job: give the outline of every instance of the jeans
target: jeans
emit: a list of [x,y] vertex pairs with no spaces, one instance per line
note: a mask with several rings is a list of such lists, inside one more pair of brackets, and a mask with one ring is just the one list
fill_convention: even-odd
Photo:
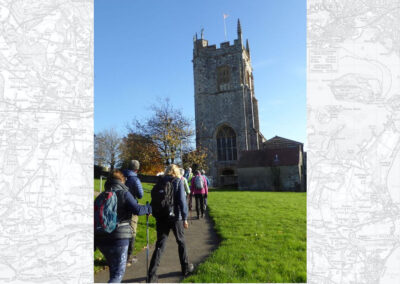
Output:
[[125,272],[126,266],[127,257],[128,245],[122,246],[106,246],[100,245],[102,246],[98,246],[99,250],[102,252],[105,257],[109,267],[110,274],[110,278],[108,283],[119,283],[121,282]]
[[178,249],[182,272],[186,271],[188,264],[188,260],[184,238],[184,234],[183,221],[171,220],[156,220],[157,238],[156,246],[154,251],[150,262],[149,273],[148,277],[150,279],[156,275],[156,272],[161,260],[161,256],[165,248],[166,243],[170,230],[172,230],[176,239],[178,245]]
[[194,197],[195,195],[196,205],[196,209],[197,217],[199,217],[199,213],[201,213],[198,211],[202,211],[201,212],[202,217],[204,214],[204,194],[195,194]]

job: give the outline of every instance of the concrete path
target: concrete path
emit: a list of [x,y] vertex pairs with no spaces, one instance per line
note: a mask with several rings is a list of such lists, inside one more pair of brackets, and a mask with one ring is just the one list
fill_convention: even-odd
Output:
[[[195,268],[209,256],[211,252],[217,248],[219,241],[207,213],[205,217],[206,218],[198,220],[194,218],[189,220],[189,228],[185,232],[185,239],[189,260],[191,262],[195,265]],[[175,283],[180,282],[183,278],[181,275],[181,270],[178,253],[178,248],[172,230],[170,233],[165,250],[162,256],[160,265],[157,272],[158,278],[158,282],[163,283]],[[146,251],[144,250],[137,254],[138,262],[127,268],[123,281],[125,283],[144,283],[146,280]],[[109,271],[107,269],[94,274],[94,283],[106,283],[109,279]],[[151,244],[150,249],[149,263],[155,246]],[[192,210],[192,216],[196,216],[196,212]]]

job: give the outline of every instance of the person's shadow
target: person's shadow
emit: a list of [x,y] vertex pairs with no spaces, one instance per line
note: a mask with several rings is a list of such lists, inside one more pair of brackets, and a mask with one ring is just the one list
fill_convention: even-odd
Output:
[[[179,277],[181,279],[179,280],[180,282],[183,278],[182,273],[179,271],[174,271],[176,272],[172,272],[161,274],[158,275],[158,279],[161,280],[165,278],[175,277]],[[139,277],[137,278],[126,279],[121,282],[123,283],[135,283],[146,282],[146,277]]]

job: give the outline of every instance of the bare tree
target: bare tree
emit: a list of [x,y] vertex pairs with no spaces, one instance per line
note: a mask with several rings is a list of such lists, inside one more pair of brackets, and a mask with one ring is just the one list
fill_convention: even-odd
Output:
[[[181,110],[176,109],[171,105],[170,100],[167,98],[162,100],[160,104],[152,105],[151,110],[153,111],[153,115],[143,122],[135,120],[134,125],[139,133],[145,136],[151,137],[161,154],[166,166],[177,161],[175,160],[180,157],[182,149],[185,144],[189,142],[194,133],[189,119],[183,116]],[[132,128],[129,129],[133,132]]]
[[94,147],[95,153],[95,162],[102,166],[108,165],[112,171],[118,161],[120,142],[120,138],[118,134],[115,129],[109,129],[101,132],[95,135],[95,143]]
[[95,134],[94,137],[94,164],[101,167],[105,166],[105,158],[104,160],[105,155],[103,147],[101,147],[100,139],[98,135]]

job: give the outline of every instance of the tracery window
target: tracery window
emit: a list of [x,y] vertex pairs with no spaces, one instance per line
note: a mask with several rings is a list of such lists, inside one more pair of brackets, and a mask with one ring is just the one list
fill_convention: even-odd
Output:
[[231,128],[227,126],[222,126],[219,130],[217,134],[217,148],[218,160],[221,161],[226,161],[237,160],[236,136],[235,133],[232,128]]
[[227,89],[230,81],[230,70],[229,66],[221,66],[217,68],[217,83],[219,91],[222,91]]

